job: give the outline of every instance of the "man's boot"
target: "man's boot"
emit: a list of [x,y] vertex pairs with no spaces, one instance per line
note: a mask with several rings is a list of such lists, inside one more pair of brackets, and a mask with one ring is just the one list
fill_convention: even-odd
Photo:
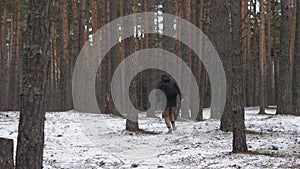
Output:
[[172,128],[170,127],[169,126],[167,134],[172,134]]
[[175,121],[173,121],[171,122],[173,130],[176,131],[177,129],[175,125]]

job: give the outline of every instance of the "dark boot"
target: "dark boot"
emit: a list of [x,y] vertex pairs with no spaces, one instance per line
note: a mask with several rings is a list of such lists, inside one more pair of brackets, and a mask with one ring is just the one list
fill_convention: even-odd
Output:
[[172,134],[172,128],[170,127],[169,126],[167,134]]
[[176,131],[177,129],[175,125],[175,121],[173,121],[171,122],[173,130]]

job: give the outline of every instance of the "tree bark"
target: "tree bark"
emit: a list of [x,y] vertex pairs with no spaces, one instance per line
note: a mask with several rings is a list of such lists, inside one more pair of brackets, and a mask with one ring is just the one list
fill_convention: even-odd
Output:
[[247,97],[247,106],[254,106],[254,81],[253,76],[254,78],[253,71],[253,57],[252,55],[253,53],[251,49],[252,45],[251,40],[251,20],[250,22],[251,17],[251,13],[253,4],[252,5],[252,0],[250,2],[250,4],[249,9],[247,17],[247,66],[246,70],[247,70],[246,86],[247,90],[246,89],[247,94],[246,99]]
[[29,0],[29,13],[27,21],[27,31],[26,44],[27,46],[24,50],[23,60],[22,79],[21,109],[18,133],[17,153],[16,162],[16,169],[29,168],[42,168],[43,160],[44,136],[45,106],[45,100],[49,60],[50,35],[52,6],[53,5],[52,0]]
[[226,75],[227,91],[226,101],[225,108],[223,114],[221,118],[221,123],[220,130],[225,131],[232,131],[232,121],[231,116],[232,112],[231,107],[231,67],[230,50],[229,52],[230,46],[229,22],[228,7],[228,1],[211,0],[211,30],[210,34],[211,36],[212,42],[218,52],[221,59],[223,63]]
[[297,29],[295,36],[296,34],[295,41],[295,45],[294,50],[295,48],[294,59],[294,69],[293,88],[293,98],[294,111],[293,109],[294,114],[300,116],[300,31],[299,33],[300,27],[300,1],[298,0],[296,6],[296,27],[296,31]]
[[85,38],[85,34],[86,30],[85,31],[86,21],[86,0],[80,0],[80,7],[79,5],[80,9],[79,18],[80,19],[79,24],[79,40],[78,38],[79,44],[79,49],[77,50],[81,51],[80,50],[83,46],[86,40]]
[[258,37],[259,32],[258,29],[258,22],[257,9],[256,11],[257,5],[257,0],[254,0],[253,4],[254,18],[253,35],[253,49],[252,47],[253,53],[253,67],[252,72],[251,72],[253,76],[252,81],[253,79],[253,93],[252,93],[254,101],[253,99],[253,101],[255,106],[256,106],[260,103],[258,103],[257,94],[257,82],[259,82],[259,79],[257,79],[257,70],[259,70],[258,66],[257,68],[257,63],[258,63],[257,59],[259,55]]
[[290,46],[291,24],[291,0],[282,0],[281,6],[281,10],[282,16],[281,14],[280,43],[280,54],[278,60],[279,66],[278,87],[278,102],[276,114],[292,114],[292,92],[291,94],[292,86],[291,69],[292,65],[292,61],[290,55]]
[[[196,121],[203,121],[203,116],[204,98],[204,72],[205,74],[203,62],[200,59],[199,62],[197,62],[196,77],[199,88],[199,93],[200,99],[199,106],[199,110],[197,114]],[[200,30],[203,31],[203,27],[204,11],[204,0],[200,0],[199,3],[197,3],[196,13],[200,13],[198,14],[196,19],[198,20],[199,25],[198,25]],[[202,59],[203,45],[203,38],[201,33],[199,43],[199,47],[200,51],[199,52]]]
[[265,114],[265,55],[266,57],[265,52],[265,30],[264,11],[264,0],[261,0],[260,3],[260,17],[259,38],[259,49],[260,65],[260,69],[259,73],[260,75],[260,79],[259,83],[260,87],[259,93],[260,97],[260,109],[259,114]]
[[[138,114],[135,114],[131,113],[127,115],[128,117],[128,118],[126,121],[126,130],[131,131],[137,131],[139,130],[138,119]],[[126,46],[125,50],[125,54],[124,56],[126,57],[133,53],[135,49],[135,46],[134,37],[129,37],[131,38],[125,39],[124,44],[124,46]],[[133,14],[133,0],[128,0],[130,1],[125,1],[127,2],[123,4],[124,9],[124,16],[128,15]],[[134,80],[132,80],[129,90],[129,94],[132,102],[134,103],[136,100],[136,81]],[[134,25],[134,22],[132,21],[131,20],[130,22],[126,24],[130,25]],[[126,31],[131,31],[133,32],[135,30],[128,30]],[[127,66],[133,66],[131,65],[124,65]],[[130,120],[129,119],[134,119],[134,121]],[[124,79],[127,80],[129,79]]]
[[[111,73],[110,75],[111,79],[114,73],[115,68],[116,69],[118,65],[121,61],[120,50],[120,45],[118,44],[110,51],[111,63]],[[112,21],[119,18],[118,17],[119,8],[117,8],[116,9],[115,4],[119,6],[119,0],[111,0],[110,3],[115,5],[111,5],[109,6],[110,10],[110,21]],[[110,99],[110,103],[111,107],[110,108],[112,113],[116,115],[120,114],[117,110],[113,105],[113,99]],[[119,93],[121,94],[121,87]],[[120,80],[121,82],[121,79]]]
[[60,97],[61,101],[60,102],[61,106],[61,110],[63,111],[72,109],[71,88],[71,72],[69,60],[69,53],[68,49],[69,43],[69,39],[68,18],[68,1],[59,1],[60,15],[60,22],[62,22],[58,25],[61,26],[61,32],[59,32],[61,43],[62,41],[61,47],[60,45],[61,50],[59,58],[60,60],[60,87],[59,85],[60,91]]
[[20,80],[19,59],[19,49],[20,43],[19,39],[20,37],[21,27],[20,23],[21,23],[20,19],[21,11],[21,5],[19,0],[14,0],[14,7],[17,11],[13,13],[12,30],[13,31],[11,35],[12,43],[11,52],[11,56],[9,60],[10,61],[9,72],[9,100],[9,108],[13,110],[19,110],[19,106],[20,84]]
[[242,62],[243,64],[242,41],[242,32],[241,28],[242,24],[241,13],[241,4],[240,0],[230,0],[231,11],[232,19],[232,49],[233,53],[232,57],[232,74],[234,75],[232,79],[232,107],[233,115],[232,113],[233,129],[233,152],[236,153],[246,152],[247,150],[244,119],[245,120],[244,114],[243,91],[243,67]]
[[[175,16],[179,17],[180,18],[182,14],[181,1],[175,1]],[[182,58],[181,53],[181,42],[178,40],[176,40],[175,43],[175,51],[174,51],[178,57]],[[178,18],[176,18],[176,37],[179,39],[181,39],[181,25],[182,27],[181,23],[180,23]],[[177,101],[177,106],[175,112],[176,115],[179,115],[181,107],[180,102],[181,101]],[[182,67],[181,64],[177,69],[179,74],[180,74],[181,77],[182,75],[181,71]]]
[[7,50],[6,46],[7,42],[6,43],[7,33],[7,24],[8,12],[8,8],[7,1],[5,0],[3,2],[2,0],[3,13],[1,16],[1,48],[0,73],[0,81],[1,79],[0,88],[1,88],[0,93],[0,110],[4,110],[8,109],[8,98],[7,92],[8,94],[7,87],[8,80],[7,77],[7,72],[6,74],[7,68]]
[[[190,46],[192,41],[190,40],[192,39],[190,35],[191,34],[187,35],[183,32],[182,31],[181,36],[189,36],[190,41],[188,42],[187,46],[183,45],[181,47],[181,55],[182,59],[187,66],[191,69],[192,67],[192,62],[191,49],[188,47]],[[181,107],[181,114],[182,118],[191,118],[189,114],[190,108],[190,97],[191,93],[192,92],[188,91],[183,99],[185,100],[185,104],[182,104]],[[182,18],[187,20],[191,22],[191,0],[183,0],[181,4],[182,12]],[[182,84],[184,85],[187,85],[186,88],[189,88],[191,79],[190,75],[186,74],[182,74],[184,73],[182,72],[181,76],[186,78],[184,79],[187,82]]]
[[[147,84],[148,82],[147,93],[148,93],[156,87],[155,78],[156,80],[158,76],[157,71],[153,70],[149,71],[147,72],[149,72],[147,76],[149,76],[148,77]],[[153,34],[145,34],[145,48],[154,48],[155,44],[155,35]],[[150,16],[152,17],[147,17],[149,18],[145,20],[145,28],[147,31],[150,30],[154,30],[154,17]],[[144,0],[145,5],[146,5],[145,9],[146,11],[144,12],[154,12],[155,2],[153,1]],[[147,111],[147,117],[155,117],[155,112],[153,112]]]
[[3,169],[13,169],[14,167],[13,149],[13,139],[0,138],[0,148],[1,146],[0,155],[0,168]]
[[277,46],[277,30],[276,26],[277,24],[276,20],[278,12],[277,9],[277,0],[273,0],[272,10],[273,14],[272,19],[272,23],[274,26],[272,31],[273,39],[273,49],[274,67],[274,71],[275,93],[275,102],[277,106],[278,104],[278,91],[279,91],[278,87],[278,83],[279,79],[278,80],[279,72],[278,63]]
[[271,7],[271,0],[267,0],[267,37],[267,48],[266,69],[266,81],[265,85],[266,93],[266,106],[270,105],[273,103],[272,90],[273,89],[272,84],[273,84],[272,81],[273,80],[272,75],[272,66],[273,68],[272,53],[271,36],[271,28],[272,22],[271,18],[272,14]]

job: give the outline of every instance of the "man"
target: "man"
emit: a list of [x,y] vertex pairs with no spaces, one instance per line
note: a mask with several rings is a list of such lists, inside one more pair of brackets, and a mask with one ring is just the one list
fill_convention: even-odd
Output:
[[[175,121],[175,116],[174,114],[176,106],[176,98],[178,94],[180,98],[181,101],[181,93],[177,83],[176,82],[176,81],[166,74],[164,74],[161,76],[161,80],[159,83],[157,88],[163,91],[166,96],[167,100],[166,108],[165,109],[163,113],[163,117],[165,120],[166,125],[168,129],[167,135],[172,133],[172,129],[173,128],[174,132],[176,130]],[[172,126],[172,128],[171,129],[171,124]]]

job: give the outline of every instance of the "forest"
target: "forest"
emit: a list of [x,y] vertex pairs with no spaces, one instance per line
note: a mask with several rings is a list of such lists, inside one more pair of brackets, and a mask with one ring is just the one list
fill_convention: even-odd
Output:
[[[161,116],[161,111],[149,111],[151,106],[149,99],[152,91],[156,89],[162,74],[170,72],[153,68],[141,70],[141,57],[137,53],[146,49],[161,49],[177,56],[180,63],[163,63],[164,54],[157,53],[159,64],[173,66],[179,77],[185,78],[184,101],[177,99],[178,128],[185,132],[189,131],[189,125],[200,130],[205,128],[204,123],[208,123],[208,133],[215,129],[218,137],[224,137],[232,147],[227,152],[276,157],[270,152],[260,152],[249,145],[248,137],[274,131],[268,131],[269,123],[251,128],[259,123],[251,123],[261,117],[274,118],[274,126],[288,124],[292,127],[286,131],[287,135],[278,134],[278,139],[286,136],[295,141],[296,150],[290,153],[290,145],[287,157],[292,159],[291,166],[286,163],[271,167],[269,162],[266,167],[285,168],[298,168],[300,155],[299,145],[300,83],[300,1],[293,0],[121,0],[0,0],[0,132],[12,131],[11,127],[6,129],[8,122],[5,118],[13,118],[14,124],[13,137],[7,134],[0,134],[0,147],[4,150],[0,154],[0,168],[40,168],[44,165],[50,168],[94,168],[88,165],[77,166],[65,165],[63,161],[56,165],[49,153],[43,153],[48,137],[47,130],[48,119],[55,119],[53,113],[59,113],[62,121],[68,119],[77,124],[69,112],[76,112],[81,117],[85,115],[92,125],[94,114],[96,119],[107,118],[110,124],[116,120],[120,123],[115,131],[120,132],[124,139],[131,135],[122,131],[137,133],[135,137],[143,137],[161,135],[165,128],[162,121],[157,121]],[[111,90],[115,72],[131,54],[137,58],[132,65],[124,65],[138,73],[131,79],[124,79],[127,71],[123,71],[118,82],[118,98],[129,98],[130,102],[141,114],[132,113],[129,118],[118,107],[117,100],[122,110],[129,110],[121,106],[126,104],[117,99]],[[214,56],[202,55],[207,49],[209,43],[218,54],[225,75],[226,85],[224,90],[210,74],[211,69],[219,70],[217,63],[209,64],[207,60]],[[184,162],[192,168],[194,163],[205,168],[238,167],[236,166],[226,166],[226,161],[216,166],[212,163]],[[83,84],[76,83],[76,69],[81,57],[83,61]],[[220,92],[225,92],[223,109],[214,109],[211,104],[221,100]],[[104,55],[100,64],[89,53],[90,48]],[[105,162],[111,164],[106,168],[123,167],[127,165],[124,159],[116,162]],[[87,72],[92,69],[93,65],[98,65],[94,80],[88,82],[91,76]],[[97,109],[93,109],[89,95],[91,90],[96,99]],[[106,166],[101,157],[103,164],[96,161],[91,162],[98,168]],[[190,69],[191,74],[185,74],[183,70],[185,65]],[[133,16],[134,20],[124,21],[124,16]],[[139,164],[134,165],[132,160],[128,168],[137,168]],[[182,135],[177,133],[173,139],[180,140]],[[149,13],[147,20],[141,17],[143,13]],[[193,78],[196,83],[197,91],[193,91]],[[192,50],[192,45],[198,46],[198,51]],[[83,93],[74,91],[80,86]],[[127,91],[126,86],[127,80],[130,85]],[[199,101],[193,98],[199,94]],[[127,37],[128,31],[134,36]],[[254,142],[255,138],[250,138],[250,143]],[[279,153],[278,158],[286,158]],[[194,139],[189,146],[196,144]],[[260,165],[251,167],[265,168]],[[198,37],[196,29],[201,31]],[[152,123],[161,123],[152,127]],[[133,29],[127,30],[128,25]],[[90,90],[89,85],[95,87]],[[193,105],[199,108],[194,110]],[[177,166],[174,161],[171,165]],[[107,152],[112,150],[107,147]],[[115,30],[113,24],[117,25]],[[282,124],[279,119],[283,119]]]

